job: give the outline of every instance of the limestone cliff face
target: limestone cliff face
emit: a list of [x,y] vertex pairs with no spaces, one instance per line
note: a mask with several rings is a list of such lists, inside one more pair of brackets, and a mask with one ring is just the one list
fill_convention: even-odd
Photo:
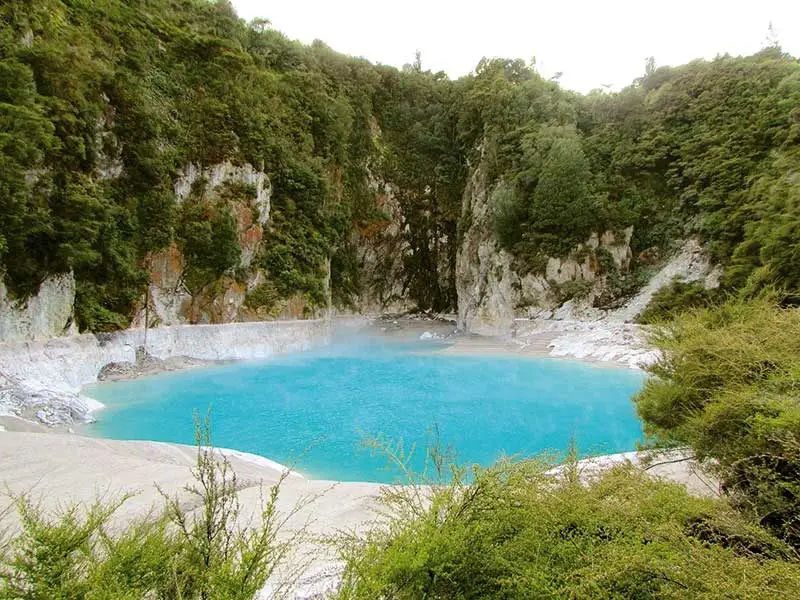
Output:
[[0,342],[39,341],[76,332],[73,316],[73,310],[75,298],[75,281],[73,275],[71,273],[48,278],[42,283],[37,293],[26,300],[22,301],[10,298],[4,283],[0,277]]
[[[462,209],[462,231],[456,259],[456,285],[458,296],[458,323],[460,328],[468,332],[486,335],[502,335],[512,331],[515,318],[532,316],[578,318],[597,318],[599,311],[590,307],[593,298],[602,293],[604,284],[598,253],[601,248],[611,257],[617,270],[623,273],[629,269],[631,258],[630,241],[633,229],[628,229],[620,235],[610,232],[592,234],[587,241],[578,245],[567,257],[547,257],[545,272],[522,274],[515,271],[511,255],[498,247],[492,233],[487,177],[484,165],[479,165],[471,174],[464,193]],[[580,301],[572,300],[565,303],[564,291],[571,284],[580,284],[584,293]]]
[[404,272],[403,257],[409,250],[409,245],[402,235],[405,225],[402,211],[397,200],[394,187],[390,184],[373,182],[373,186],[376,192],[376,207],[387,219],[370,223],[358,229],[354,234],[360,273],[360,293],[358,303],[359,310],[364,313],[398,313],[408,311],[411,307],[404,284]]
[[[245,307],[246,295],[265,281],[264,273],[253,265],[253,260],[259,251],[265,228],[269,221],[271,202],[271,185],[267,175],[249,164],[235,165],[228,161],[209,167],[202,167],[192,164],[186,166],[175,181],[174,188],[176,200],[180,203],[188,200],[196,185],[203,184],[206,199],[214,200],[232,186],[241,186],[248,193],[226,200],[227,207],[235,217],[241,251],[238,280],[226,275],[208,284],[199,293],[191,294],[183,282],[185,260],[180,248],[174,243],[164,250],[148,255],[146,262],[150,270],[151,282],[147,295],[141,298],[132,323],[133,327],[143,327],[146,319],[149,326],[167,326],[190,323],[225,323],[239,321],[262,320],[265,316]],[[290,313],[282,316],[298,316]]]

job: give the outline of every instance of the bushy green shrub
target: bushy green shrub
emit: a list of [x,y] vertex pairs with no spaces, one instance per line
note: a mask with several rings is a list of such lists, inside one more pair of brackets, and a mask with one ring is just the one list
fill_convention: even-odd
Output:
[[551,286],[559,303],[563,303],[569,300],[583,300],[589,295],[593,287],[593,282],[586,280],[581,279],[568,281],[561,284],[557,284],[551,281]]
[[673,281],[669,285],[658,290],[653,296],[647,306],[637,318],[637,322],[646,324],[664,322],[671,320],[681,313],[696,308],[708,307],[717,301],[721,296],[721,291],[714,289],[707,289],[701,282],[693,282]]
[[[192,502],[165,495],[165,511],[127,524],[114,521],[116,512],[130,497],[95,503],[89,506],[69,506],[54,514],[46,512],[24,495],[14,499],[22,530],[4,547],[0,543],[0,600],[252,600],[287,556],[290,542],[277,540],[278,531],[286,516],[277,512],[277,499],[282,479],[268,490],[258,516],[246,526],[241,518],[238,497],[240,485],[226,458],[208,445],[210,436],[207,423],[198,427],[197,463],[193,471],[195,482],[185,488]],[[292,582],[276,585],[279,593]]]
[[575,462],[568,464],[560,477],[546,474],[547,464],[535,461],[501,462],[489,469],[453,470],[450,484],[385,490],[382,500],[388,519],[364,536],[345,537],[338,543],[346,564],[343,587],[335,597],[347,600],[384,598],[398,600],[438,599],[623,598],[769,598],[780,599],[800,594],[800,564],[789,548],[755,525],[751,525],[723,502],[690,497],[682,486],[656,481],[631,467],[620,466],[609,471],[587,486],[580,483]]
[[713,461],[726,491],[735,505],[753,516],[796,547],[800,547],[800,377],[800,310],[779,308],[767,298],[749,302],[739,301],[686,313],[657,330],[652,340],[663,356],[648,370],[654,375],[636,397],[638,411],[645,424],[645,431],[661,443],[691,446],[699,458]]
[[182,208],[181,220],[176,232],[177,238],[185,258],[183,280],[190,292],[195,293],[240,263],[241,250],[236,223],[230,211],[222,202],[212,203],[201,200],[186,201]]
[[523,203],[518,196],[518,192],[513,185],[500,181],[490,195],[489,202],[491,213],[493,230],[495,237],[501,246],[507,250],[513,251],[522,238],[523,224],[526,215]]

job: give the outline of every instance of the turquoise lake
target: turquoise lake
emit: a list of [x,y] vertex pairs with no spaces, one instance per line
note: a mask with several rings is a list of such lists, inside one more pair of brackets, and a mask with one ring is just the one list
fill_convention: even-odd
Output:
[[573,435],[582,453],[612,453],[632,450],[643,433],[630,398],[643,384],[644,374],[630,369],[597,367],[573,361],[544,358],[444,354],[431,351],[435,344],[380,341],[335,344],[321,349],[257,362],[241,362],[93,386],[86,391],[108,407],[97,414],[98,422],[89,427],[90,434],[111,438],[193,443],[193,411],[212,412],[214,445],[261,455],[292,467],[309,477],[338,480],[390,482],[397,479],[397,472],[386,468],[387,460],[366,448],[365,440],[377,438],[418,445],[413,461],[418,468],[431,431],[436,430],[441,444],[455,450],[459,462],[488,465],[503,455],[529,456],[545,451],[563,451]]

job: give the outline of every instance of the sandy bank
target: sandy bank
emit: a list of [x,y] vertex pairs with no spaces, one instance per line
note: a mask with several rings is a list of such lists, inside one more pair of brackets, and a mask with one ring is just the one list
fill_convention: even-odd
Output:
[[[134,494],[116,514],[114,524],[120,526],[132,519],[143,516],[164,505],[157,486],[169,494],[189,499],[181,488],[192,481],[191,471],[196,457],[196,448],[174,444],[104,440],[66,434],[0,432],[0,484],[15,493],[28,493],[46,509],[54,509],[74,503],[88,503],[100,498],[117,498],[126,493]],[[340,483],[293,476],[283,481],[278,506],[287,513],[297,505],[312,500],[288,521],[284,536],[303,528],[309,537],[297,550],[300,556],[314,555],[315,559],[298,583],[296,598],[308,598],[336,584],[338,568],[336,561],[315,539],[344,530],[360,530],[375,518],[375,501],[380,485],[368,483]],[[281,473],[280,466],[266,460],[236,452],[225,452],[243,487],[240,493],[243,520],[250,518],[260,507],[262,489],[274,485]],[[0,530],[17,525],[14,517],[8,515],[4,521],[0,519]],[[9,499],[0,496],[0,511]]]
[[[161,506],[162,499],[157,486],[169,494],[181,495],[183,486],[190,482],[196,449],[189,446],[153,442],[104,440],[66,434],[0,432],[0,482],[14,493],[29,493],[34,500],[40,500],[44,508],[51,509],[77,502],[86,503],[101,498],[115,498],[125,493],[135,494],[117,513],[116,518],[119,525]],[[376,522],[376,498],[382,485],[372,483],[345,483],[307,479],[295,475],[284,480],[279,499],[280,509],[287,512],[299,503],[312,500],[288,521],[285,536],[304,527],[308,535],[297,551],[299,556],[314,556],[313,560],[297,584],[295,598],[314,598],[336,586],[339,564],[319,539],[343,531],[362,531]],[[228,457],[243,486],[240,495],[243,515],[247,518],[260,506],[261,489],[276,483],[281,473],[281,466],[233,451]],[[715,484],[678,455],[671,455],[654,460],[665,463],[648,471],[652,475],[685,484],[692,493],[712,495]],[[585,476],[626,460],[639,464],[641,460],[634,452],[582,461],[581,468]],[[8,515],[0,527],[15,525],[15,519]],[[8,498],[1,498],[0,509]]]

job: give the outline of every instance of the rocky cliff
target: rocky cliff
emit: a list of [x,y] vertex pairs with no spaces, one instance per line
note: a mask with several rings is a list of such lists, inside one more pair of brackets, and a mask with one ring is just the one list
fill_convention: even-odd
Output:
[[[484,166],[472,170],[464,191],[458,244],[454,264],[450,263],[449,240],[441,240],[440,262],[430,276],[439,278],[441,288],[455,270],[459,327],[466,332],[488,335],[510,334],[518,319],[596,320],[610,315],[616,321],[631,321],[647,304],[655,291],[677,278],[687,281],[701,280],[714,287],[720,272],[712,268],[699,243],[691,239],[652,279],[638,295],[612,314],[592,306],[608,291],[608,270],[625,275],[631,267],[631,230],[595,233],[565,256],[545,256],[539,272],[520,272],[512,256],[497,245],[492,231],[491,192]],[[308,317],[302,298],[280,299],[269,309],[249,300],[264,288],[269,278],[256,260],[270,222],[271,187],[268,175],[248,164],[238,165],[226,162],[209,167],[187,166],[173,184],[177,202],[195,201],[200,194],[204,201],[222,202],[234,217],[241,255],[237,267],[192,293],[185,284],[186,258],[177,243],[146,257],[151,282],[147,293],[140,299],[133,318],[132,327],[225,323]],[[353,235],[360,275],[360,291],[355,310],[364,313],[401,313],[417,307],[410,297],[407,259],[414,251],[410,242],[412,224],[407,221],[392,183],[373,183],[378,218],[358,227]],[[37,293],[24,302],[12,300],[0,282],[0,340],[9,342],[43,340],[77,332],[72,318],[76,283],[70,274],[46,279]]]
[[365,313],[403,313],[414,307],[409,300],[405,283],[403,257],[409,250],[409,245],[403,237],[403,232],[406,226],[401,208],[397,200],[394,186],[381,182],[373,182],[372,186],[376,193],[376,210],[383,218],[371,221],[358,228],[354,234],[354,244],[357,249],[360,278],[360,296],[358,300],[358,309]]
[[[515,318],[524,317],[597,319],[602,314],[592,307],[593,300],[603,294],[608,270],[612,268],[619,273],[627,273],[631,262],[631,227],[622,232],[607,231],[593,234],[564,257],[544,257],[542,271],[522,273],[515,269],[513,257],[498,246],[492,232],[490,194],[485,165],[481,164],[471,174],[463,195],[461,236],[456,259],[456,282],[458,297],[458,326],[468,332],[487,335],[502,335],[512,331]],[[604,265],[603,260],[613,263]]]
[[73,309],[75,297],[75,281],[73,275],[68,274],[47,278],[40,286],[38,293],[25,300],[11,298],[1,278],[0,279],[0,342],[37,341],[77,332],[73,318]]
[[[226,274],[207,283],[193,293],[185,285],[186,259],[180,248],[174,242],[166,249],[151,254],[144,260],[149,269],[151,282],[147,293],[139,301],[132,325],[137,327],[194,323],[225,323],[239,321],[259,320],[269,316],[246,306],[247,295],[259,287],[266,279],[263,271],[254,265],[254,260],[260,249],[265,229],[269,223],[271,203],[271,184],[267,175],[249,164],[236,165],[226,161],[206,168],[192,164],[187,165],[174,182],[174,194],[179,205],[200,198],[205,202],[220,202],[234,216],[241,253],[235,277]],[[271,316],[297,316],[282,307]]]

